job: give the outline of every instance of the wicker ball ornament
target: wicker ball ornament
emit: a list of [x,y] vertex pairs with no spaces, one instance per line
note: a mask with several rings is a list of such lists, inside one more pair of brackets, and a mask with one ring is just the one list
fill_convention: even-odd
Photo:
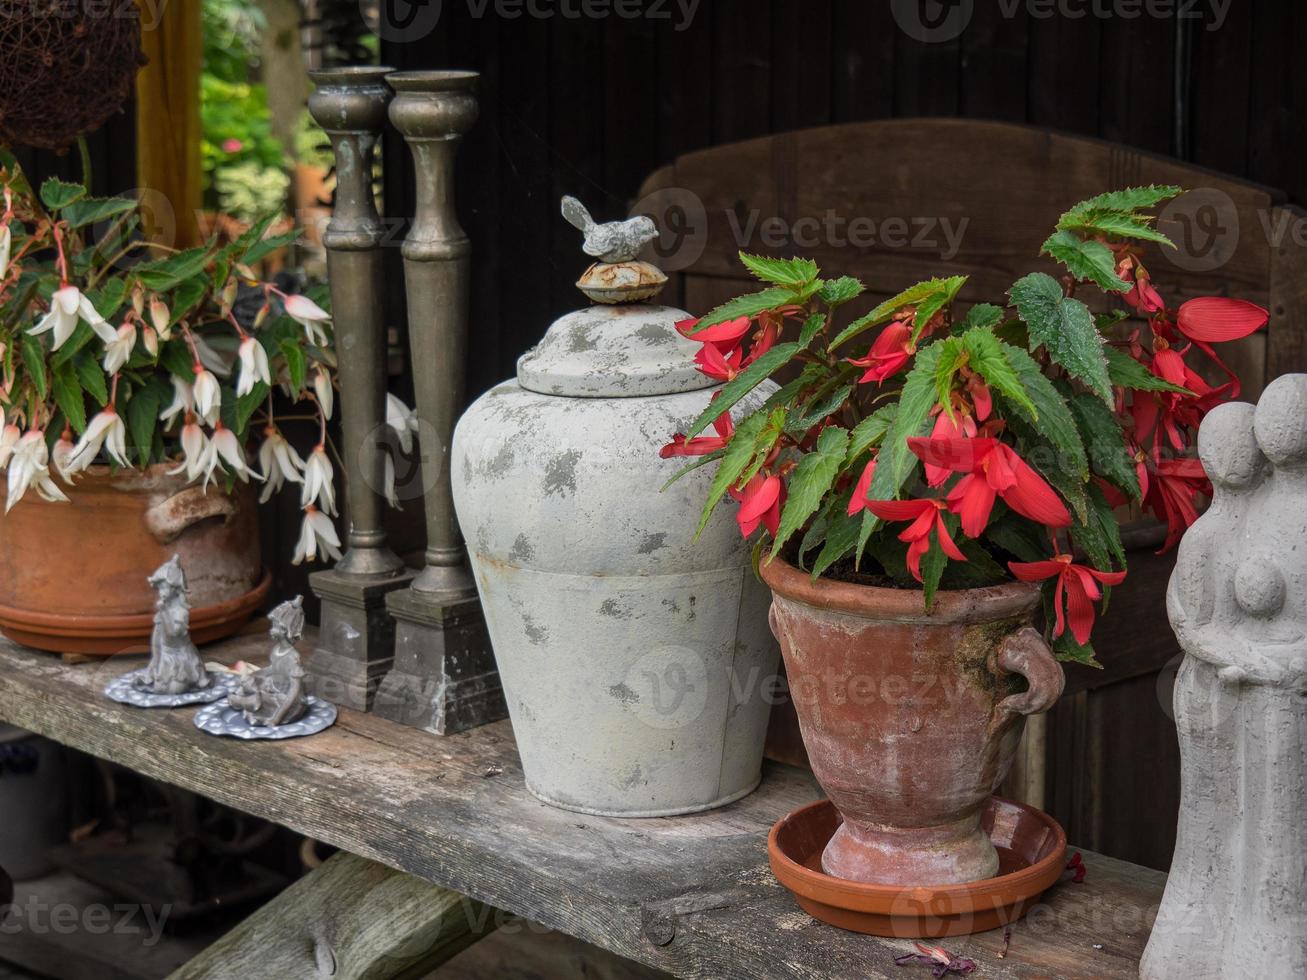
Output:
[[59,151],[101,126],[131,97],[136,73],[147,61],[141,50],[139,13],[134,3],[87,3],[83,0],[6,0],[0,4],[0,145],[26,146]]

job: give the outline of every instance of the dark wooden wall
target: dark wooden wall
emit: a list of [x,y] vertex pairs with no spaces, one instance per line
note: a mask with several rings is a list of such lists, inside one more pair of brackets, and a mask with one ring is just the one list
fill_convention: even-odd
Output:
[[[1307,39],[1307,6],[1299,0],[1232,0],[1219,30],[1210,0],[1192,5],[1204,19],[1036,16],[1049,3],[975,0],[970,23],[954,41],[923,44],[899,29],[887,0],[703,0],[684,30],[674,2],[665,4],[673,19],[503,18],[492,0],[478,19],[467,0],[445,0],[439,22],[428,36],[382,42],[382,60],[399,68],[469,68],[483,72],[483,115],[460,156],[460,212],[475,246],[471,394],[513,373],[515,357],[537,340],[552,319],[580,302],[571,284],[584,266],[575,232],[558,217],[558,197],[571,192],[608,217],[624,214],[645,175],[682,153],[740,139],[807,126],[888,117],[951,115],[1022,122],[1091,135],[1194,162],[1281,188],[1300,204],[1307,196],[1307,78],[1297,65]],[[410,212],[406,152],[393,138],[387,149],[389,212],[399,216]],[[949,146],[905,166],[948,168]],[[1053,8],[1090,9],[1089,0],[1057,0]],[[558,10],[563,5],[542,0],[537,9]]]

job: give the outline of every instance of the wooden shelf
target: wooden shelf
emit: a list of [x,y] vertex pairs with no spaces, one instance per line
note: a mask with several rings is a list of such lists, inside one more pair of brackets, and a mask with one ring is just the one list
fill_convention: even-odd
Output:
[[[309,739],[249,743],[206,735],[192,726],[193,709],[146,711],[109,702],[100,692],[113,676],[141,665],[141,657],[74,664],[0,640],[0,718],[74,747],[571,935],[631,959],[683,976],[723,978],[804,977],[838,978],[910,977],[892,961],[913,944],[846,933],[807,917],[771,875],[766,858],[766,832],[778,817],[821,795],[807,772],[769,765],[761,789],[738,803],[703,815],[645,820],[600,819],[550,808],[527,793],[509,722],[442,738],[342,708],[337,726]],[[975,958],[988,978],[1134,978],[1166,877],[1158,872],[1085,852],[1086,881],[1056,886],[1029,918],[1012,926],[1009,952],[1001,960],[1002,930],[947,942],[948,949]],[[206,649],[207,659],[258,660],[267,647],[264,636],[246,636]]]

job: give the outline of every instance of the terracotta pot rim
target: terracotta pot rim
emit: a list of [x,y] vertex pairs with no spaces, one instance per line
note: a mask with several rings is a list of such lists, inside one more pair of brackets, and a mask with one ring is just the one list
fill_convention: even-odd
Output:
[[[141,614],[86,616],[38,612],[0,604],[0,626],[73,638],[86,636],[107,638],[148,636],[153,628],[154,613]],[[245,607],[256,608],[263,601],[271,587],[271,572],[265,568],[258,582],[246,593],[225,602],[198,607],[191,611],[191,626],[195,629],[217,623]]]
[[1039,603],[1040,590],[1036,584],[1017,581],[981,588],[939,591],[930,612],[925,610],[923,591],[865,585],[819,578],[814,582],[810,574],[796,568],[779,555],[770,560],[766,557],[758,564],[761,577],[777,596],[814,608],[836,611],[867,619],[944,624],[991,622],[1031,613]]

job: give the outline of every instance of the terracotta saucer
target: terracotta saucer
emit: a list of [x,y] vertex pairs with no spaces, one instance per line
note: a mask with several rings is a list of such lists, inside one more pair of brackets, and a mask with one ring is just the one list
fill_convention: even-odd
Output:
[[[16,643],[50,652],[95,655],[137,654],[149,652],[149,642],[153,627],[153,614],[96,616],[60,615],[34,612],[0,605],[0,632]],[[265,569],[258,584],[242,596],[227,602],[191,609],[191,638],[200,645],[232,635],[246,623],[263,602],[271,588],[271,574]]]
[[970,934],[1000,927],[1021,917],[1063,873],[1067,846],[1065,832],[1050,816],[1034,808],[995,797],[990,800],[981,821],[999,852],[1000,874],[989,879],[957,885],[906,887],[864,884],[828,876],[821,869],[821,853],[843,819],[828,799],[801,807],[777,822],[768,836],[768,852],[772,871],[809,915],[840,928],[878,936],[898,938],[938,938]]

